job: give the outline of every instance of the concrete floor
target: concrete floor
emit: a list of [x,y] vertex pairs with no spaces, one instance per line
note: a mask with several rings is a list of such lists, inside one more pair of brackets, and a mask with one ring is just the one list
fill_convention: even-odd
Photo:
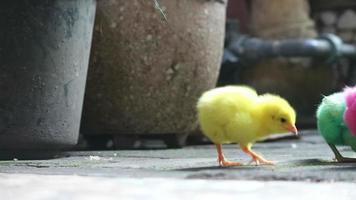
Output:
[[314,200],[319,199],[328,200],[343,199],[341,200],[355,199],[356,193],[356,184],[348,183],[325,183],[293,182],[277,181],[269,182],[259,181],[215,180],[192,180],[165,178],[144,178],[140,179],[128,178],[83,177],[82,176],[20,175],[9,175],[0,174],[0,187],[1,199],[42,200],[48,199],[61,200],[124,200],[131,199],[135,200],[150,199],[174,200],[189,199],[195,200],[206,199],[211,199],[234,200],[238,199],[251,200],[291,200]]
[[[6,193],[10,197],[12,192],[31,190],[33,194],[33,199],[68,199],[66,195],[77,195],[78,199],[86,198],[91,193],[92,197],[112,191],[113,195],[103,195],[101,199],[114,199],[118,197],[126,197],[130,199],[140,199],[144,193],[154,199],[173,198],[183,198],[187,195],[199,196],[200,193],[224,196],[228,197],[232,194],[243,197],[250,194],[252,199],[261,197],[262,193],[254,194],[255,189],[270,194],[275,193],[278,197],[287,197],[298,192],[310,191],[302,197],[311,198],[324,190],[327,194],[331,193],[330,187],[340,187],[344,193],[339,194],[356,198],[356,189],[350,190],[345,188],[356,188],[356,164],[343,164],[332,162],[333,155],[320,136],[314,131],[304,131],[301,138],[256,144],[253,148],[264,155],[268,159],[277,161],[276,166],[259,166],[247,165],[238,167],[224,168],[218,167],[216,160],[216,152],[213,145],[188,146],[182,149],[168,149],[121,151],[87,151],[67,152],[68,157],[46,160],[22,160],[0,161],[0,193],[11,191]],[[228,159],[247,163],[250,159],[234,145],[223,145],[224,153]],[[346,147],[340,147],[343,155],[356,157],[356,154]],[[49,198],[39,198],[35,194],[36,188],[43,188],[38,191],[38,195],[43,195]],[[165,195],[150,194],[152,191],[160,192]],[[279,196],[276,188],[281,188],[282,192]],[[49,193],[42,194],[44,189]],[[54,195],[63,191],[63,194]],[[231,184],[236,186],[229,188]],[[185,187],[187,191],[182,192]]]

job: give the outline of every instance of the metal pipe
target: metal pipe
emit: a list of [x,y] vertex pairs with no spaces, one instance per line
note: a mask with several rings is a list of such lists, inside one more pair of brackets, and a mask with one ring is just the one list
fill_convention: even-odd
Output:
[[230,51],[240,59],[254,61],[258,61],[262,59],[278,57],[317,57],[321,59],[326,59],[329,61],[335,61],[341,57],[352,58],[350,59],[356,58],[356,46],[348,44],[344,44],[340,38],[335,35],[331,34],[326,34],[318,38],[310,39],[296,39],[274,40],[264,40],[256,38],[252,38],[241,36],[236,36],[231,40],[230,44],[226,49]]

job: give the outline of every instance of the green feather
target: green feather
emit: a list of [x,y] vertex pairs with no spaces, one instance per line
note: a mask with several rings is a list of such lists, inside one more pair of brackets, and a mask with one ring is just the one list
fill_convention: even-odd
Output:
[[327,143],[337,145],[346,145],[350,146],[356,152],[356,138],[350,132],[344,122],[343,117],[346,105],[344,96],[341,92],[339,93],[335,93],[329,96],[324,97],[321,104],[319,106],[317,112],[317,124],[319,132],[323,137]]

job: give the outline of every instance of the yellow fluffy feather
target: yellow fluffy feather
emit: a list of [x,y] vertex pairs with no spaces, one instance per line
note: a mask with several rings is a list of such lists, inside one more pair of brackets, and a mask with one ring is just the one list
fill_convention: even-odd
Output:
[[203,132],[210,140],[216,144],[218,155],[219,164],[222,166],[231,166],[240,165],[240,163],[227,161],[222,153],[221,144],[230,143],[238,143],[243,151],[250,155],[256,164],[273,164],[273,162],[266,160],[261,156],[251,150],[251,147],[253,143],[270,135],[290,131],[297,134],[297,130],[295,126],[296,115],[294,110],[286,100],[276,95],[267,94],[259,95],[252,88],[245,86],[227,86],[213,89],[204,93],[200,98],[197,105],[199,123]]

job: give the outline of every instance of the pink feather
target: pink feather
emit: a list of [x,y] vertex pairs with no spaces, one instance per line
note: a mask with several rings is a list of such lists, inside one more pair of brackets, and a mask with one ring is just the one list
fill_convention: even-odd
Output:
[[356,136],[356,86],[352,87],[346,87],[344,90],[344,94],[346,103],[346,107],[344,115],[344,120],[345,122],[352,134]]

